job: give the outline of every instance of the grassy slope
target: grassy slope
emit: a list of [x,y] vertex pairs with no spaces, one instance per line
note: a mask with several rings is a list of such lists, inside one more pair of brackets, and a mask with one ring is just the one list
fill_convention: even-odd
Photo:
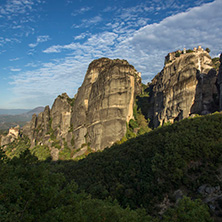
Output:
[[74,179],[78,184],[80,188],[85,190],[94,197],[103,199],[109,196],[118,200],[122,207],[130,206],[132,208],[145,207],[149,213],[154,213],[159,210],[154,206],[162,201],[166,193],[170,195],[175,190],[182,187],[187,191],[187,195],[195,197],[197,188],[201,185],[207,183],[214,185],[218,184],[222,185],[216,176],[218,166],[222,163],[221,153],[222,149],[222,114],[214,114],[206,116],[189,119],[185,119],[172,125],[156,129],[151,132],[130,140],[120,145],[115,145],[108,149],[106,149],[102,152],[90,154],[87,158],[78,162],[68,161],[60,161],[53,164],[53,169],[64,173],[68,180]]

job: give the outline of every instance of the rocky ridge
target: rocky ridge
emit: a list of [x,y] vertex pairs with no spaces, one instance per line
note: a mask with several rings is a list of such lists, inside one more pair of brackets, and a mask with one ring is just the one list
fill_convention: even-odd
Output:
[[89,66],[83,83],[74,99],[69,98],[67,94],[65,93],[57,97],[51,109],[47,106],[44,111],[37,116],[33,115],[32,119],[28,124],[23,127],[23,135],[28,136],[31,141],[31,146],[40,145],[46,145],[50,147],[52,155],[54,159],[58,159],[58,149],[62,150],[68,147],[73,150],[74,157],[84,154],[88,150],[94,151],[101,150],[112,145],[115,142],[121,139],[126,133],[127,128],[126,123],[133,118],[133,107],[135,98],[141,91],[141,79],[140,74],[127,61],[117,59],[113,60],[106,58],[102,58],[92,62]]
[[[51,109],[47,106],[38,116],[34,114],[31,121],[23,127],[21,135],[26,136],[31,140],[31,149],[37,145],[44,145],[49,147],[53,159],[56,160],[61,157],[61,152],[69,152],[68,156],[73,158],[109,147],[114,143],[118,141],[124,141],[129,138],[134,137],[140,133],[135,113],[135,107],[139,107],[137,111],[141,109],[144,116],[138,118],[138,121],[147,126],[147,121],[142,119],[145,117],[150,120],[150,125],[155,128],[168,122],[172,123],[196,114],[202,115],[218,111],[222,103],[222,67],[220,64],[219,75],[213,65],[212,60],[208,52],[199,47],[191,50],[176,51],[168,54],[165,58],[165,65],[162,71],[158,73],[144,91],[144,85],[142,90],[140,73],[125,60],[103,58],[93,61],[89,66],[82,85],[73,99],[69,98],[65,92],[57,97]],[[13,138],[7,142],[10,142],[16,138]],[[1,145],[7,145],[4,141]],[[127,134],[131,136],[126,137]]]

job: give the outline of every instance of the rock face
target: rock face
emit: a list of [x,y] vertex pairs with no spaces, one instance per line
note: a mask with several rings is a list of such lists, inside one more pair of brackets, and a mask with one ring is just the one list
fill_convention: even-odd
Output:
[[213,68],[212,60],[208,53],[200,47],[197,49],[195,48],[193,52],[180,54],[182,52],[170,53],[165,60],[165,67],[158,75],[154,77],[150,86],[151,95],[150,99],[151,107],[148,111],[148,116],[153,122],[153,126],[156,127],[167,122],[173,122],[188,117],[192,114],[205,114],[213,112],[217,110],[218,106],[217,102],[218,92],[216,84],[217,78],[217,73]]
[[91,147],[96,150],[103,149],[106,147],[111,145],[125,135],[126,131],[126,124],[133,116],[133,108],[135,95],[140,93],[141,87],[140,85],[141,81],[139,74],[126,60],[112,60],[105,58],[94,61],[90,64],[83,83],[78,92],[73,109],[71,123],[73,127],[73,134],[76,148],[80,148],[82,144],[90,142]]
[[10,128],[8,134],[6,136],[2,136],[0,141],[0,143],[1,141],[0,146],[3,146],[13,142],[14,141],[19,138],[20,134],[20,128],[21,127],[18,126]]
[[93,150],[101,150],[112,145],[115,142],[121,139],[126,134],[126,122],[133,118],[133,108],[135,96],[141,92],[141,81],[140,74],[127,61],[117,59],[113,60],[106,58],[102,58],[92,62],[89,66],[83,83],[74,99],[70,99],[67,94],[63,94],[57,97],[51,109],[47,106],[44,111],[37,116],[33,115],[32,119],[27,125],[23,127],[23,134],[30,138],[32,146],[40,144],[48,145],[54,154],[59,152],[55,149],[55,143],[62,149],[67,146],[78,151],[75,156],[83,154],[89,147]]
[[51,111],[49,107],[50,106],[46,106],[43,112],[39,113],[39,115],[34,114],[31,121],[23,127],[23,134],[27,136],[28,136],[31,141],[31,145],[32,147],[36,145],[42,144],[46,145],[51,146],[52,142],[52,138],[54,139],[58,139],[60,142],[60,147],[62,144],[63,139],[66,139],[69,129],[70,125],[71,113],[71,100],[66,93],[61,94],[63,95],[58,96],[54,102]]

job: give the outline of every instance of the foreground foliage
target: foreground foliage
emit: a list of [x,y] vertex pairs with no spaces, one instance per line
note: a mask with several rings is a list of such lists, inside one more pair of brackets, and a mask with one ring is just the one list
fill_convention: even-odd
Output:
[[0,153],[0,176],[1,180],[0,187],[0,221],[22,221],[26,222],[37,221],[45,222],[52,221],[62,221],[66,222],[71,221],[83,222],[118,221],[122,222],[147,221],[151,221],[151,217],[147,216],[143,210],[133,211],[128,208],[126,209],[121,208],[117,203],[106,200],[91,199],[89,195],[83,192],[77,192],[77,185],[72,181],[68,183],[63,175],[59,173],[51,173],[47,163],[42,163],[38,162],[37,158],[31,155],[27,149],[19,158],[8,159],[3,153]]
[[[208,207],[197,199],[202,197],[196,193],[199,186],[206,184],[222,187],[221,181],[217,178],[218,169],[222,164],[222,115],[217,114],[189,119],[167,126],[159,128],[141,136],[132,139],[120,145],[115,145],[110,148],[98,153],[89,154],[87,158],[77,161],[62,161],[52,162],[48,159],[41,162],[33,154],[38,155],[43,161],[49,150],[44,149],[43,156],[37,146],[31,153],[28,149],[21,150],[12,158],[7,157],[4,152],[0,152],[0,221],[91,221],[99,222],[106,221],[141,221],[186,222],[193,221],[212,222]],[[192,197],[192,199],[185,197],[166,211],[161,217],[158,213],[160,210],[159,205],[167,195],[173,205],[174,201],[173,192],[182,187],[187,191],[186,195]],[[5,152],[11,152],[15,151],[9,149]]]
[[166,194],[173,200],[172,194],[175,190],[183,187],[187,191],[186,195],[190,195],[194,198],[198,198],[197,189],[204,184],[209,184],[213,186],[222,185],[217,176],[217,169],[222,163],[222,114],[214,114],[209,116],[186,119],[180,122],[154,130],[148,133],[128,141],[120,145],[115,145],[108,149],[105,149],[103,152],[90,154],[87,158],[77,162],[67,161],[61,161],[53,164],[53,169],[57,172],[63,172],[68,180],[74,179],[81,189],[85,190],[95,198],[105,199],[110,196],[114,199],[117,199],[121,206],[125,207],[129,206],[133,209],[144,207],[149,213],[156,214],[159,210],[158,205],[164,198]]
[[[28,149],[18,158],[9,159],[2,151],[0,154],[0,176],[1,180],[0,187],[0,221],[8,222],[9,221],[19,221],[30,222],[35,221],[39,222],[58,221],[70,222],[74,221],[81,222],[147,222],[158,222],[161,218],[155,218],[146,214],[145,210],[141,209],[136,210],[130,210],[130,208],[123,209],[116,201],[106,200],[92,199],[91,196],[82,191],[78,192],[78,185],[72,181],[68,183],[63,174],[50,172],[48,162],[39,162],[36,157],[31,155]],[[193,201],[186,198],[180,201],[179,205],[174,209],[169,209],[162,219],[163,222],[174,221],[191,221],[192,218],[198,218],[201,220],[192,220],[195,221],[211,222],[210,215],[206,207],[199,201]]]

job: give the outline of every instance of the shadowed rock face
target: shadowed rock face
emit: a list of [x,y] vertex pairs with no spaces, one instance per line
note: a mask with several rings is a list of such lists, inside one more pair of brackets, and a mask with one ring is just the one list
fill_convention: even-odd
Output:
[[70,99],[65,93],[57,97],[51,109],[47,106],[44,111],[37,116],[34,114],[32,119],[23,129],[23,133],[30,138],[32,146],[39,144],[44,144],[50,146],[53,153],[57,153],[50,138],[54,137],[63,149],[65,141],[68,146],[80,150],[75,156],[82,154],[87,150],[87,144],[94,150],[101,150],[119,140],[126,134],[126,124],[133,116],[133,106],[135,96],[141,92],[141,81],[140,74],[127,61],[118,59],[114,60],[106,58],[102,58],[92,62],[89,66],[83,83],[74,99]]
[[219,99],[219,110],[222,111],[222,53],[220,56],[220,64],[221,62],[219,69],[218,79],[219,89],[220,94]]
[[213,112],[218,109],[215,99],[218,95],[216,84],[217,77],[216,72],[213,68],[211,58],[207,52],[202,50],[197,52],[182,54],[177,58],[167,63],[162,71],[152,80],[151,89],[152,92],[150,100],[152,107],[148,112],[148,117],[153,120],[154,128],[166,122],[173,122],[188,117],[192,114],[205,114]]

